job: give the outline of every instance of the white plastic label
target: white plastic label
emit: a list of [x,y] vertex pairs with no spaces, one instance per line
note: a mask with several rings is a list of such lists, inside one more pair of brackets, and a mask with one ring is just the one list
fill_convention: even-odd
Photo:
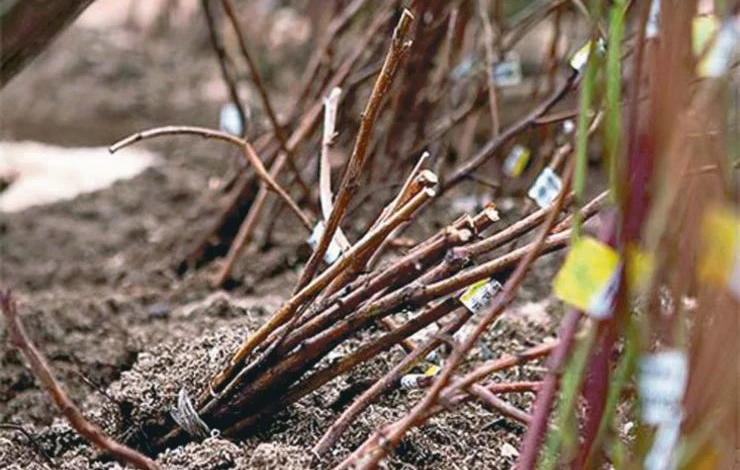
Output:
[[598,320],[602,320],[611,317],[615,304],[616,295],[619,287],[619,282],[621,275],[621,264],[615,271],[603,289],[594,296],[588,310],[590,316]]
[[673,349],[646,355],[640,360],[639,371],[639,390],[642,407],[642,418],[645,423],[652,425],[657,425],[668,423],[682,415],[682,401],[688,378],[688,361],[685,352]]
[[423,374],[408,374],[401,377],[400,382],[401,387],[405,389],[411,389],[422,388],[427,377]]
[[522,75],[521,64],[518,55],[514,53],[507,54],[506,59],[493,65],[493,79],[496,86],[505,87],[519,85],[522,81]]
[[573,120],[568,119],[564,121],[562,126],[564,134],[571,134],[575,131],[576,127],[576,126]]
[[[324,255],[324,260],[328,265],[333,263],[342,255],[342,251],[336,240],[336,233]],[[310,247],[314,250],[316,249],[323,234],[325,229],[325,225],[323,221],[319,221],[316,225],[311,235],[307,241]]]
[[675,457],[674,452],[680,436],[681,415],[679,415],[670,421],[660,424],[657,429],[652,446],[644,461],[645,470],[674,470],[677,466],[677,460]]
[[554,171],[550,167],[546,167],[539,175],[528,192],[528,196],[536,202],[541,208],[545,208],[551,205],[556,199],[562,188],[562,181]]
[[648,18],[645,29],[645,38],[653,38],[658,36],[659,32],[659,28],[660,6],[661,0],[652,0],[651,6]]
[[470,74],[473,69],[475,62],[471,57],[468,57],[463,60],[452,70],[450,74],[450,78],[454,81],[459,81],[466,77]]
[[698,64],[698,74],[703,77],[716,78],[724,76],[728,71],[734,56],[737,51],[738,39],[739,33],[732,19],[722,25],[713,44],[703,60]]
[[474,314],[490,306],[493,299],[502,289],[502,285],[496,280],[492,278],[490,280],[486,279],[477,282],[469,287],[460,297],[461,302]]
[[220,108],[219,125],[220,130],[236,136],[242,136],[244,129],[244,125],[238,111],[238,107],[233,103],[226,103]]

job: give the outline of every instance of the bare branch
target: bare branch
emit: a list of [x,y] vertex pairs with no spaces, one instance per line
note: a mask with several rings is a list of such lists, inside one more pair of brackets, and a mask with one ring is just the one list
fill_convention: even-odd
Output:
[[364,112],[362,118],[355,145],[342,181],[331,216],[327,221],[325,230],[316,249],[307,263],[294,291],[300,290],[312,279],[340,223],[349,202],[356,191],[359,178],[367,156],[367,149],[375,122],[383,100],[390,86],[400,61],[410,44],[405,41],[413,20],[413,15],[408,10],[404,10],[394,31],[391,45],[380,73],[376,81]]
[[18,317],[16,306],[10,291],[0,291],[0,308],[6,320],[11,340],[16,348],[22,352],[28,361],[31,369],[38,380],[46,390],[61,413],[75,430],[97,447],[124,463],[129,464],[144,470],[159,470],[159,466],[154,461],[134,450],[117,442],[96,425],[88,421],[57,382],[51,369],[41,354],[29,339]]

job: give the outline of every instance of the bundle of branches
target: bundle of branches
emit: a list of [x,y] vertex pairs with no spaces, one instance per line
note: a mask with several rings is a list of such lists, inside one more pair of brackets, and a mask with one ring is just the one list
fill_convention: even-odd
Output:
[[[728,428],[728,420],[716,418],[716,403],[723,412],[736,406],[721,376],[708,365],[718,346],[707,341],[710,322],[726,325],[733,305],[723,289],[703,282],[694,275],[700,250],[698,224],[690,224],[715,201],[732,199],[731,172],[718,143],[708,136],[717,135],[722,108],[713,106],[730,62],[708,44],[703,53],[716,62],[704,65],[691,49],[687,34],[695,14],[695,1],[651,15],[648,3],[633,9],[628,1],[595,2],[592,9],[573,1],[594,27],[589,45],[561,69],[557,48],[561,29],[555,28],[546,96],[523,116],[504,124],[500,116],[494,65],[537,23],[553,19],[557,26],[570,1],[540,2],[510,18],[497,7],[492,21],[485,2],[413,2],[409,10],[395,11],[396,2],[389,0],[376,7],[363,36],[344,52],[339,37],[369,2],[354,0],[337,13],[308,67],[288,125],[279,122],[243,38],[230,0],[220,2],[241,39],[240,47],[272,126],[272,132],[253,141],[216,130],[187,127],[159,128],[136,134],[110,147],[113,151],[145,138],[183,133],[224,140],[242,149],[247,169],[215,231],[217,243],[229,251],[214,282],[220,286],[231,277],[234,263],[256,227],[270,191],[313,233],[313,250],[289,299],[243,344],[192,401],[183,390],[177,411],[149,428],[158,450],[217,430],[227,436],[243,435],[330,381],[398,344],[408,353],[349,406],[313,449],[318,458],[325,454],[363,409],[400,380],[430,389],[409,414],[374,434],[339,466],[375,467],[412,427],[471,398],[528,426],[518,469],[536,466],[563,371],[562,394],[541,465],[551,468],[560,463],[596,469],[605,459],[623,462],[625,451],[613,427],[639,352],[646,354],[646,364],[663,364],[662,349],[684,358],[688,343],[683,298],[692,294],[707,321],[691,332],[697,359],[690,369],[674,375],[690,377],[684,415],[679,408],[685,387],[673,384],[669,413],[679,420],[647,419],[641,437],[657,427],[661,445],[671,436],[670,456],[685,414],[685,430],[695,439],[689,459],[720,454],[727,442],[710,438],[714,430]],[[572,117],[578,118],[574,137],[554,139],[530,194],[541,207],[502,229],[494,205],[458,218],[394,258],[383,257],[399,234],[438,198],[502,154],[510,142],[528,130]],[[533,262],[543,254],[569,246],[560,296],[575,307],[564,317],[559,340],[485,362],[462,374],[460,366],[481,336],[513,301]],[[364,81],[374,78],[336,195],[331,192],[330,152],[348,143],[336,135],[339,110],[361,94]],[[374,189],[395,174],[404,176],[355,242],[341,227],[359,188]],[[431,172],[427,150],[438,153],[456,125],[467,121],[473,130],[480,115],[490,124],[489,138],[473,155],[451,164],[440,158]],[[589,202],[585,199],[589,135],[603,129],[610,189]],[[455,82],[451,59],[478,30],[484,39],[485,80]],[[549,371],[541,382],[492,382],[490,374],[549,354]],[[310,138],[324,111],[317,180],[321,215],[311,214],[312,185],[297,163],[310,161]],[[449,353],[438,376],[403,378],[408,369],[431,354]],[[536,389],[537,402],[532,415],[511,405],[497,395]],[[717,233],[733,223],[724,211],[710,220],[709,236],[737,251],[740,241]],[[331,351],[380,322],[386,330],[330,361]],[[239,103],[233,70],[213,28],[213,40],[235,103]],[[615,205],[602,213],[598,242],[585,233],[583,222],[598,212],[609,194]],[[621,105],[623,60],[631,54],[634,64],[624,120]],[[635,276],[634,252],[654,252],[648,276]],[[578,112],[552,109],[577,87],[581,95]],[[648,313],[634,316],[629,299],[643,285]],[[696,390],[704,379],[722,385],[714,403]],[[191,260],[196,266],[219,251],[203,244]],[[692,154],[694,141],[710,149],[698,168]],[[725,271],[704,266],[705,275],[731,285]],[[666,400],[646,386],[642,407]],[[420,342],[408,338],[433,324],[437,333]],[[347,55],[334,67],[325,55],[334,47]],[[380,62],[374,51],[374,39],[382,37],[387,51]],[[468,99],[450,106],[445,97],[463,89]],[[624,32],[630,13],[638,32],[626,40]],[[716,45],[728,40],[727,23],[716,35]],[[213,26],[213,5],[204,0],[204,9]],[[467,336],[454,336],[465,324],[473,324]],[[378,35],[391,21],[396,25],[388,36]],[[698,189],[711,187],[713,194],[697,198]],[[661,308],[661,291],[674,301]],[[518,249],[504,250],[513,240],[523,242]],[[697,62],[703,80],[694,81]],[[295,122],[295,131],[288,136],[284,129]],[[234,235],[233,220],[242,221]],[[598,39],[607,40],[602,52]]]
[[[485,306],[464,307],[458,298],[464,288],[488,280],[489,298],[503,282],[504,300],[495,312],[476,320],[478,327],[467,341],[475,341],[513,298],[530,265],[540,255],[567,246],[572,223],[594,215],[605,199],[604,194],[582,207],[576,219],[564,212],[570,207],[569,187],[573,171],[573,142],[559,136],[559,147],[553,144],[552,128],[575,113],[569,110],[549,114],[580,82],[580,66],[556,67],[563,58],[552,54],[552,77],[539,104],[505,126],[501,122],[493,65],[536,25],[551,18],[558,22],[566,1],[527,9],[506,20],[497,7],[493,23],[484,1],[472,8],[469,2],[420,2],[394,14],[392,0],[376,7],[371,25],[336,69],[322,70],[323,55],[334,45],[352,17],[369,5],[358,0],[349,3],[333,20],[316,56],[310,62],[295,110],[303,108],[321,81],[320,96],[302,117],[296,130],[287,139],[243,39],[239,45],[274,130],[253,145],[241,137],[214,130],[188,127],[158,128],[136,134],[110,147],[112,151],[141,140],[157,136],[186,133],[228,141],[243,150],[245,162],[260,185],[214,283],[220,286],[230,278],[233,264],[254,229],[269,192],[274,192],[314,236],[315,246],[290,299],[238,349],[227,366],[202,391],[193,405],[183,401],[195,413],[178,413],[176,423],[166,417],[150,434],[163,435],[157,447],[170,446],[190,436],[201,437],[212,427],[229,436],[243,433],[341,374],[401,342],[410,355],[356,403],[315,450],[323,454],[356,414],[416,363],[444,343],[455,346],[451,336]],[[434,200],[462,182],[474,177],[474,172],[499,155],[515,137],[542,126],[550,136],[551,160],[537,164],[556,179],[555,190],[545,191],[543,207],[507,228],[488,234],[499,217],[493,205],[454,220],[392,261],[379,262],[395,237]],[[375,76],[336,195],[332,195],[329,157],[341,144],[336,127],[342,84],[351,91]],[[403,177],[394,187],[400,188],[353,244],[340,226],[357,191],[363,186],[373,190],[397,173]],[[452,165],[440,157],[435,165],[440,176],[426,168],[431,154],[422,149],[441,152],[443,140],[458,123],[465,122],[474,129],[481,114],[490,122],[489,138],[476,153]],[[510,416],[528,422],[529,416],[494,397],[484,384],[491,372],[546,354],[553,346],[544,344],[519,356],[481,366],[449,398],[460,403],[471,393]],[[318,175],[321,222],[290,195],[299,190],[305,200],[313,195],[298,167],[297,157],[317,123],[323,106],[324,116]],[[472,73],[462,82],[453,78],[452,57],[479,30],[485,34],[485,75],[478,81]],[[380,321],[388,331],[328,365],[321,362],[334,348]],[[387,51],[379,66],[375,55],[364,52],[392,19],[397,24],[385,41]],[[414,344],[407,337],[436,323],[440,334],[421,344]],[[511,252],[496,251],[528,234],[541,225],[540,235]],[[214,42],[221,55],[224,75],[237,100],[232,72],[214,31]],[[245,176],[229,214],[249,192],[249,176]],[[583,136],[597,129],[603,115],[587,116]],[[221,1],[225,13],[242,38],[230,0]],[[469,95],[451,108],[446,95]],[[213,25],[212,5],[204,1],[205,10]],[[394,314],[411,311],[400,324]],[[286,188],[280,184],[281,177],[290,183]],[[391,167],[378,175],[380,166]],[[292,173],[282,177],[284,167]]]

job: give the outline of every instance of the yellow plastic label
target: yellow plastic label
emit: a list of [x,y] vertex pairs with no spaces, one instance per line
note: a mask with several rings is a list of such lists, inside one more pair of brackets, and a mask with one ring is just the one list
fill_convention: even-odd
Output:
[[735,296],[740,298],[740,217],[725,209],[719,208],[712,208],[707,210],[701,226],[702,244],[698,268],[700,277],[705,280],[716,284],[728,287]]
[[483,279],[471,285],[460,297],[461,302],[474,314],[484,308],[488,307],[493,299],[502,289],[502,285],[496,280],[492,278],[490,279]]
[[709,41],[714,35],[719,28],[720,24],[716,17],[712,15],[702,15],[694,18],[692,24],[692,47],[693,53],[697,56],[703,52]]
[[516,145],[509,154],[504,164],[504,172],[510,177],[519,177],[524,171],[530,159],[531,153],[530,149],[522,145]]
[[654,255],[646,252],[636,245],[628,245],[626,252],[626,281],[630,291],[644,286],[648,282],[653,273],[655,262]]
[[463,303],[471,302],[470,301],[477,291],[478,290],[488,283],[488,279],[483,279],[469,286],[468,289],[464,292],[460,298]]
[[618,253],[607,245],[589,237],[582,237],[571,248],[561,269],[554,280],[554,293],[562,300],[586,312],[591,316],[598,319],[606,318],[611,315],[615,291],[618,285],[620,262]]
[[694,466],[690,468],[696,470],[714,470],[718,469],[722,459],[722,454],[717,450],[717,446],[714,443],[710,442],[703,447],[701,451],[699,451],[693,462]]
[[441,370],[439,366],[435,364],[431,364],[426,370],[425,369],[424,376],[429,377],[433,377],[437,375],[440,371]]
[[[575,71],[580,72],[587,62],[593,46],[593,40],[589,40],[573,55],[569,63],[570,65]],[[597,47],[596,52],[598,54],[604,54],[606,50],[606,44],[603,38],[598,38],[596,43]]]

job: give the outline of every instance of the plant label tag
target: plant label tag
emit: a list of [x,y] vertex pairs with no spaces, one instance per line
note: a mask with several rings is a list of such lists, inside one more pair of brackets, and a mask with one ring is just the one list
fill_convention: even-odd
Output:
[[503,87],[515,86],[521,84],[522,80],[522,75],[521,64],[518,55],[515,53],[509,53],[504,61],[493,64],[493,81],[496,86]]
[[546,167],[541,172],[528,192],[528,196],[536,202],[540,208],[545,208],[551,205],[557,198],[562,188],[562,181],[554,171],[550,167]]
[[424,376],[429,377],[435,377],[441,370],[440,366],[439,366],[435,364],[431,364],[424,372]]
[[651,6],[645,29],[645,38],[654,38],[658,36],[659,32],[659,28],[660,6],[661,0],[652,0]]
[[473,284],[461,295],[460,299],[463,304],[474,314],[490,306],[493,299],[502,289],[502,284],[495,279],[484,279]]
[[517,143],[511,150],[504,163],[504,171],[506,175],[513,178],[521,176],[525,169],[530,159],[531,153],[530,149]]
[[[569,63],[572,69],[577,72],[580,73],[587,62],[593,46],[593,40],[589,40],[573,55]],[[603,38],[598,38],[596,43],[597,45],[596,53],[603,54],[606,52],[606,44]]]
[[672,349],[651,354],[647,354],[642,357],[639,364],[638,381],[638,390],[640,395],[642,408],[642,420],[649,425],[658,425],[670,422],[682,414],[682,401],[688,378],[688,361],[685,352],[676,349]]
[[643,250],[636,244],[628,244],[626,251],[626,280],[628,288],[632,291],[640,288],[646,285],[650,279],[654,270],[655,260],[655,256]]
[[[333,263],[342,255],[342,251],[336,240],[336,233],[324,254],[324,260],[328,265]],[[320,240],[323,235],[325,228],[324,220],[320,220],[316,225],[311,235],[307,240],[307,242],[314,251],[318,246]]]
[[554,280],[554,293],[560,299],[586,312],[594,319],[602,320],[611,316],[613,310],[615,295],[618,289],[621,272],[621,263],[618,253],[607,245],[592,238],[584,237],[573,244],[562,267]]
[[701,226],[701,237],[702,243],[698,267],[700,277],[707,281],[727,288],[734,297],[740,300],[740,217],[726,209],[712,208],[707,211]]
[[707,15],[699,15],[693,18],[692,25],[692,51],[695,57],[702,57],[697,64],[696,69],[697,75],[701,77],[706,77],[707,69],[707,62],[712,54],[712,50],[717,47],[711,41],[719,39],[718,31],[721,25],[717,18],[713,15],[709,14]]
[[450,79],[456,82],[461,80],[465,78],[470,75],[473,70],[475,63],[474,59],[471,57],[465,57],[458,65],[454,67],[450,74]]
[[674,470],[677,466],[677,460],[675,454],[675,449],[680,436],[681,415],[674,417],[670,422],[661,423],[658,427],[653,441],[652,446],[645,459],[644,464],[646,470]]
[[569,119],[563,122],[562,126],[563,132],[567,135],[569,135],[573,133],[576,129],[576,125],[573,120]]
[[425,387],[431,382],[431,378],[423,374],[413,373],[411,374],[407,374],[401,377],[400,382],[401,388],[409,390],[416,389]]
[[244,130],[244,124],[239,114],[238,107],[233,103],[226,103],[221,107],[219,117],[219,128],[223,131],[238,137],[242,137]]
[[700,77],[711,78],[716,78],[724,76],[729,70],[737,51],[738,41],[740,34],[733,20],[730,20],[721,25],[721,26],[708,50],[697,66],[697,73]]
[[714,15],[708,14],[710,15],[700,15],[693,18],[692,25],[692,50],[695,56],[700,56],[720,27],[720,23]]

